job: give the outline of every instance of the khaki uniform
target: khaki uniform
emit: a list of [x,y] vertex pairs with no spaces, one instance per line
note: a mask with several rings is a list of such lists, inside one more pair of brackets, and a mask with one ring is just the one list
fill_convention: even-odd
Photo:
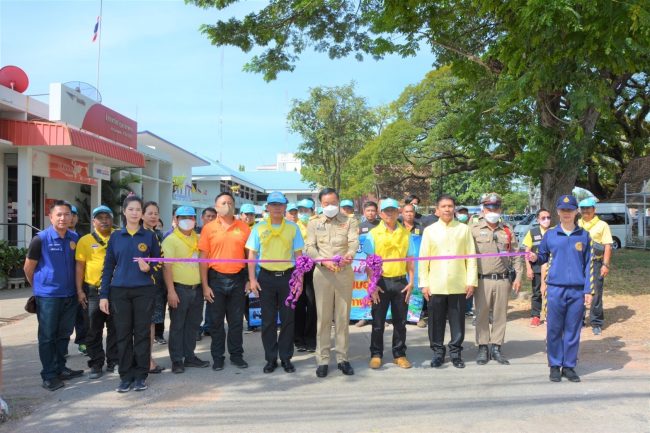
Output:
[[[317,343],[316,356],[318,365],[327,365],[329,361],[331,344],[331,325],[333,318],[335,323],[335,339],[338,363],[348,361],[349,332],[348,328],[354,276],[352,266],[347,266],[338,272],[333,272],[318,264],[315,268],[313,277],[317,312]],[[305,254],[315,259],[328,259],[338,255],[343,256],[347,254],[354,256],[359,246],[358,221],[339,212],[333,219],[328,219],[325,215],[321,215],[309,221],[307,229],[307,237],[305,245]]]
[[[478,287],[474,295],[478,313],[476,321],[476,341],[478,345],[486,345],[491,344],[502,345],[505,338],[507,307],[510,292],[512,285],[508,278],[508,267],[514,268],[516,272],[516,281],[521,281],[524,270],[523,257],[499,257],[478,259]],[[485,219],[481,217],[478,222],[470,227],[475,242],[477,254],[505,252],[515,252],[519,250],[513,230],[508,226],[509,233],[505,230],[503,222],[499,222],[495,230],[490,229]],[[489,319],[490,311],[493,312],[492,326],[490,330]]]

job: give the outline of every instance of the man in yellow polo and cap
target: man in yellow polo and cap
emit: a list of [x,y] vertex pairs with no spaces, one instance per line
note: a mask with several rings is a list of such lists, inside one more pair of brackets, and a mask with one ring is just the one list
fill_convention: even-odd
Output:
[[[406,325],[409,299],[413,288],[414,272],[414,262],[399,261],[383,263],[382,268],[382,275],[378,282],[377,292],[372,293],[372,327],[370,348],[371,358],[369,365],[373,370],[381,367],[384,347],[384,332],[387,312],[390,305],[393,325],[392,352],[395,364],[402,368],[411,368],[411,364],[406,357]],[[394,199],[388,198],[381,201],[380,212],[382,222],[369,232],[365,239],[363,249],[366,254],[376,254],[385,259],[403,259],[416,256],[417,252],[410,232],[402,225],[397,222],[399,214],[399,203]]]
[[603,303],[603,292],[604,278],[608,275],[612,251],[613,238],[608,224],[600,219],[596,214],[595,210],[596,200],[593,196],[579,202],[581,218],[578,222],[579,226],[588,231],[592,241],[593,253],[592,260],[594,281],[593,282],[593,296],[591,306],[589,313],[590,319],[590,323],[594,335],[601,335],[604,320]]

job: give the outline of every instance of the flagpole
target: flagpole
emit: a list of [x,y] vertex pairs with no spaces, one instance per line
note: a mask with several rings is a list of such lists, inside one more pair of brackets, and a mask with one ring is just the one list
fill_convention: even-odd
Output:
[[102,30],[103,24],[102,20],[102,16],[103,0],[100,0],[100,7],[99,18],[98,20],[99,24],[98,33],[99,31],[98,40],[98,48],[97,67],[97,71],[96,88],[99,93],[100,70],[101,48]]

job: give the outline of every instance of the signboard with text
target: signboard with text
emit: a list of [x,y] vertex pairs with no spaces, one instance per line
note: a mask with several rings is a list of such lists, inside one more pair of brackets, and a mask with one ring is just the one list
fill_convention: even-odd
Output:
[[70,88],[60,83],[51,83],[50,87],[49,110],[49,120],[66,123],[135,149],[137,148],[137,122],[109,108],[82,94],[76,89]]

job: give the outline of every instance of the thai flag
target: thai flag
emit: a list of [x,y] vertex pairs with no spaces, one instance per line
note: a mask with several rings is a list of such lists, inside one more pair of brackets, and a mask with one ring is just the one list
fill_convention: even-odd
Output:
[[97,20],[97,21],[94,27],[92,42],[95,42],[97,38],[99,32],[100,18],[98,15]]

